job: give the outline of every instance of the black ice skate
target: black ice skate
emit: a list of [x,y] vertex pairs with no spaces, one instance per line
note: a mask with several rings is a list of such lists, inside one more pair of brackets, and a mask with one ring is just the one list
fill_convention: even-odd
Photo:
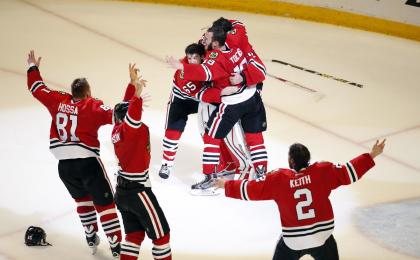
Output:
[[191,193],[192,195],[201,196],[211,196],[218,195],[220,192],[213,187],[215,182],[217,178],[217,174],[205,174],[204,179],[201,181],[191,186]]
[[159,172],[159,176],[164,179],[165,179],[169,178],[170,172],[171,174],[172,166],[170,166],[166,164],[162,164],[160,169]]
[[94,255],[97,251],[97,246],[99,245],[100,241],[100,240],[99,236],[95,233],[94,235],[90,236],[91,237],[86,236],[86,240],[88,244],[89,248],[90,247],[92,251],[92,255]]

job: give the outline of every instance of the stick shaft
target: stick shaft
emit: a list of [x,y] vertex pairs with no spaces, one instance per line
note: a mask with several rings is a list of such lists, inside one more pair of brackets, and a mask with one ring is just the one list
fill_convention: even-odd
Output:
[[279,63],[286,66],[290,66],[297,69],[311,73],[322,77],[329,78],[333,79],[340,82],[355,86],[361,88],[363,87],[363,85],[358,83],[352,82],[341,78],[335,77],[331,75],[319,72],[301,67],[290,63],[274,59],[271,61],[274,62]]

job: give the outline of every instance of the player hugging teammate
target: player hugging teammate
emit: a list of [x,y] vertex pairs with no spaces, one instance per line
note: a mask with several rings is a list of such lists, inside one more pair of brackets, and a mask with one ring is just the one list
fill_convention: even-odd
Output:
[[[206,82],[200,86],[216,95],[219,90],[220,102],[210,102],[197,95],[201,108],[201,116],[204,126],[204,130],[202,134],[204,143],[202,167],[204,178],[201,182],[192,185],[192,191],[199,194],[209,189],[216,178],[233,172],[241,173],[240,178],[256,176],[262,176],[267,170],[267,154],[262,133],[267,128],[265,110],[261,97],[262,83],[265,78],[265,67],[249,43],[244,25],[238,21],[221,18],[216,20],[203,36],[200,42],[204,47],[206,52],[205,57],[201,64],[180,61],[171,57],[167,61],[170,66],[176,69],[179,74],[187,84],[178,88],[182,93],[189,95],[191,82]],[[176,144],[176,151],[178,138],[175,143],[165,135],[164,144],[164,159],[160,174],[167,164],[172,166],[175,153],[172,154],[170,165],[165,158],[165,153],[169,143]],[[167,121],[171,120],[174,116],[168,113]],[[183,110],[187,110],[186,106]]]

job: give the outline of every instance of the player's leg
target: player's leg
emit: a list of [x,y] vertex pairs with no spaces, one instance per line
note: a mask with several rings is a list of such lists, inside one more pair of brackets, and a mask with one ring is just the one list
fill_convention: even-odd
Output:
[[66,187],[72,197],[75,201],[77,205],[76,211],[77,211],[83,227],[88,245],[92,249],[92,253],[95,254],[98,245],[100,241],[97,235],[98,228],[96,212],[92,198],[90,196],[84,187],[81,179],[83,175],[83,173],[79,171],[78,163],[81,159],[76,159],[72,160],[60,160],[58,165],[58,169],[60,178]]
[[296,251],[289,248],[285,243],[283,237],[277,243],[274,255],[272,259],[275,260],[296,260],[300,259],[301,256],[304,256],[299,252],[301,251]]
[[248,111],[241,119],[241,123],[245,133],[245,138],[250,152],[251,158],[257,177],[261,177],[265,173],[267,169],[268,159],[267,153],[262,132],[266,130],[267,126],[266,119],[265,109],[260,96],[257,92],[253,97],[248,107]]
[[166,260],[170,260],[172,257],[171,248],[169,243],[170,237],[170,230],[169,225],[163,212],[154,194],[151,189],[146,189],[143,191],[138,193],[137,196],[140,200],[139,207],[136,212],[138,212],[138,216],[142,224],[145,228],[147,236],[152,240],[153,244],[152,252],[154,259]]
[[100,218],[101,224],[109,243],[112,254],[116,257],[119,255],[120,247],[120,243],[122,239],[120,223],[116,211],[112,188],[104,167],[100,159],[98,158],[86,158],[83,170],[86,176],[84,179],[84,184],[87,190],[92,197],[95,208]]
[[121,244],[120,260],[137,260],[139,255],[141,245],[144,239],[145,235],[145,229],[139,220],[138,215],[130,212],[134,210],[139,202],[135,192],[132,196],[130,193],[122,192],[117,188],[115,199],[118,208],[121,213],[122,218],[125,232],[125,240]]
[[188,115],[193,113],[197,113],[198,102],[191,100],[185,100],[175,97],[174,96],[168,104],[166,120],[165,127],[165,135],[163,139],[163,150],[161,170],[160,168],[159,172],[159,176],[164,179],[168,178],[171,172],[174,162],[178,147],[179,140],[185,128],[188,119]]
[[311,256],[316,260],[338,260],[339,258],[337,246],[336,242],[332,234],[326,241],[325,244],[319,247],[308,250],[309,251]]

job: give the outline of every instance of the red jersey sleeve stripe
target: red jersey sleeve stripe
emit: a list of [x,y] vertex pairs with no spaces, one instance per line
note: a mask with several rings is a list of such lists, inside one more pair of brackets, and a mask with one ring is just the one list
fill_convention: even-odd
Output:
[[30,90],[33,94],[39,87],[44,86],[45,86],[44,82],[42,81],[36,81],[31,85]]

